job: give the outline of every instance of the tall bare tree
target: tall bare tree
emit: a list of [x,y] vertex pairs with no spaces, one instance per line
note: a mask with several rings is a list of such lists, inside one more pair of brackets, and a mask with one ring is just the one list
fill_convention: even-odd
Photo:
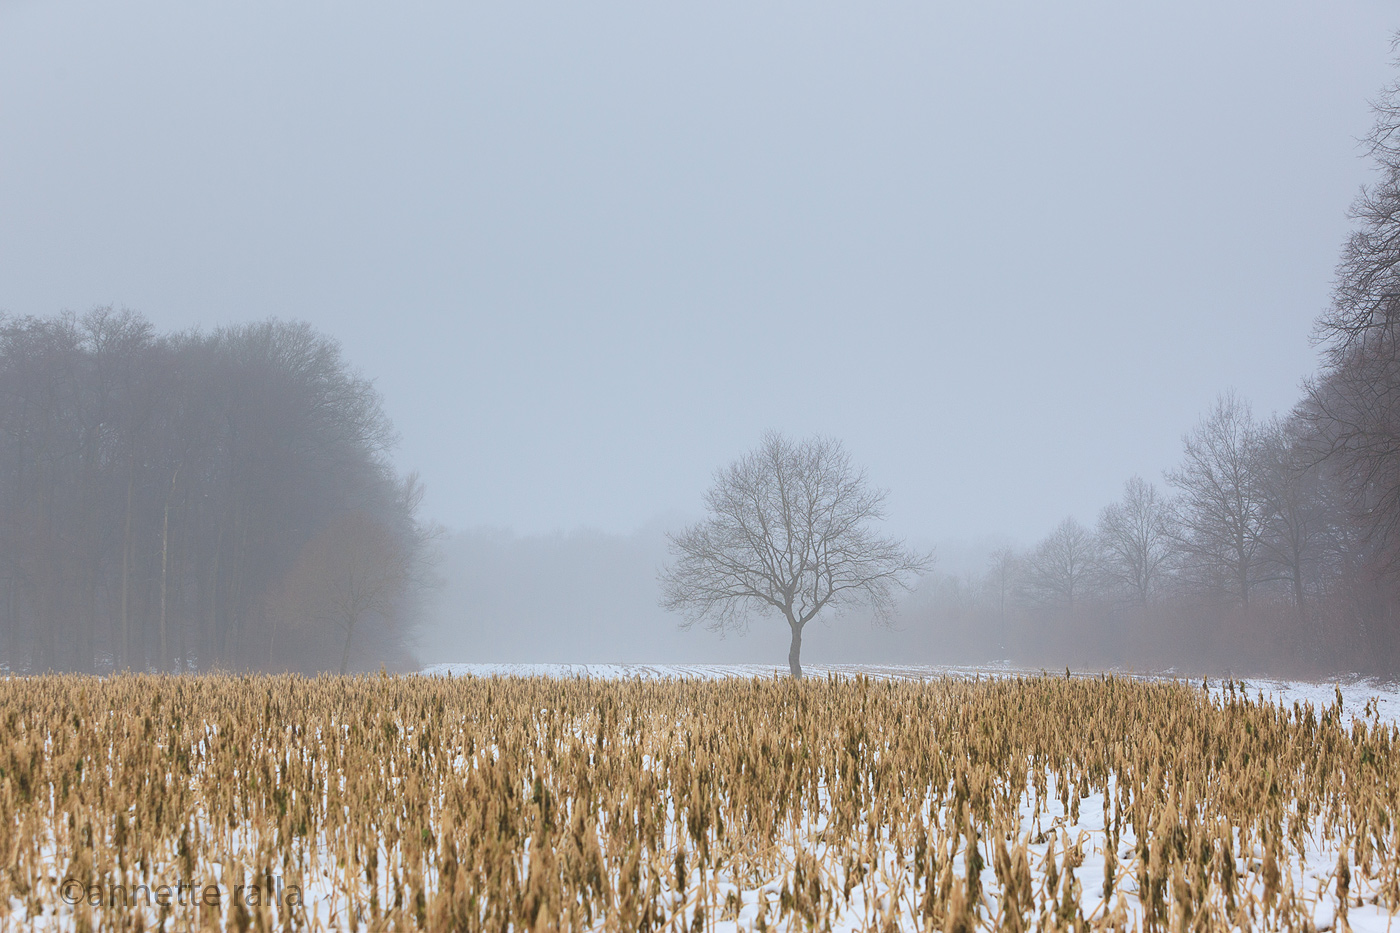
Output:
[[1126,482],[1121,500],[1104,508],[1100,515],[1097,531],[1102,561],[1101,567],[1107,581],[1131,595],[1132,600],[1141,606],[1148,605],[1159,589],[1172,553],[1168,504],[1154,485],[1134,475]]
[[1301,424],[1273,419],[1261,428],[1257,466],[1258,482],[1264,507],[1261,547],[1262,561],[1287,582],[1299,622],[1307,621],[1306,593],[1310,577],[1319,567],[1323,549],[1332,525],[1322,484],[1326,465],[1317,462],[1312,449],[1299,434]]
[[[1336,272],[1331,304],[1318,320],[1317,334],[1325,347],[1321,372],[1310,383],[1302,414],[1324,446],[1322,452],[1350,494],[1351,515],[1363,533],[1377,569],[1400,576],[1400,82],[1389,84],[1373,104],[1375,119],[1366,143],[1378,171],[1376,180],[1365,188],[1351,206],[1354,228],[1344,246]],[[1398,34],[1392,48],[1400,47]]]
[[777,613],[787,622],[791,635],[789,662],[792,677],[801,677],[800,653],[803,628],[822,611],[857,604],[868,606],[878,619],[889,619],[895,593],[932,565],[932,555],[913,552],[897,539],[878,535],[870,526],[885,517],[886,491],[870,487],[865,472],[854,467],[840,442],[820,436],[795,443],[776,433],[768,433],[754,451],[717,473],[705,499],[709,518],[669,538],[674,563],[660,573],[664,608],[683,613],[686,625],[702,622],[714,630],[743,629],[754,614]]
[[[1354,352],[1372,351],[1394,359],[1400,340],[1400,151],[1400,78],[1385,87],[1372,104],[1374,123],[1364,143],[1378,170],[1378,179],[1363,189],[1349,210],[1355,226],[1343,248],[1337,269],[1331,305],[1318,321],[1318,333],[1326,342],[1331,364],[1336,365]],[[1400,32],[1392,39],[1392,50],[1400,49]]]
[[1073,518],[1065,518],[1029,555],[1022,586],[1027,600],[1035,606],[1072,612],[1094,591],[1099,575],[1099,556],[1095,540],[1091,532]]
[[1183,440],[1184,451],[1182,465],[1167,474],[1167,480],[1179,493],[1176,514],[1176,539],[1198,581],[1231,592],[1241,605],[1248,605],[1251,589],[1258,581],[1265,506],[1259,478],[1259,429],[1248,404],[1231,391],[1220,395],[1214,407]]

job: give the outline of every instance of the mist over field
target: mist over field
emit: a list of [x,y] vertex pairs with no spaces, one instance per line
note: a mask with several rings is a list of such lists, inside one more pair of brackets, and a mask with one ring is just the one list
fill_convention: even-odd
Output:
[[[665,531],[681,524],[676,520],[652,524],[628,535],[586,530],[551,535],[519,536],[502,529],[453,533],[443,541],[436,570],[444,584],[429,597],[416,650],[431,661],[594,663],[756,663],[782,668],[789,634],[777,619],[756,620],[745,634],[731,633],[722,639],[701,628],[681,630],[674,615],[659,607],[656,571],[669,560]],[[817,663],[908,663],[912,647],[924,658],[948,662],[995,659],[967,649],[965,633],[933,633],[921,619],[899,617],[892,626],[876,626],[865,612],[855,611],[845,618],[814,626],[805,643],[804,656]],[[924,594],[913,594],[909,608]]]
[[[0,666],[8,670],[407,669],[448,661],[725,661],[966,663],[1393,676],[1400,656],[1400,471],[1392,462],[1393,219],[1397,177],[1394,12],[1384,3],[1260,8],[1244,3],[795,6],[420,7],[23,3],[0,6]],[[806,530],[755,547],[748,532],[802,511],[791,489],[808,491]]]

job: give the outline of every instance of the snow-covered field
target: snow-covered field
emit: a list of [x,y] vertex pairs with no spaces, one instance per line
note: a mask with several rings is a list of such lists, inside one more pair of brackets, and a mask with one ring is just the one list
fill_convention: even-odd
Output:
[[[1046,794],[1037,795],[1028,787],[1020,798],[1021,830],[1032,842],[1028,850],[1035,885],[1044,886],[1057,858],[1062,866],[1071,850],[1082,882],[1075,885],[1082,914],[1097,928],[1140,929],[1143,919],[1132,874],[1138,840],[1128,830],[1112,844],[1107,827],[1111,808],[1100,791],[1064,807],[1051,777]],[[1297,895],[1314,930],[1390,931],[1394,920],[1379,896],[1383,879],[1351,876],[1349,915],[1339,922],[1337,915],[1339,857],[1347,847],[1316,828],[1303,843],[1304,856],[1283,868],[1281,886]],[[1352,677],[1329,682],[1263,679],[1235,680],[1232,687],[1247,697],[1300,710],[1309,705],[1317,716],[1341,703],[1343,722],[1360,719],[1382,729],[1400,725],[1400,685]],[[784,668],[769,665],[557,664],[440,664],[424,671],[435,676],[588,678],[610,680],[770,678],[787,676]],[[896,917],[901,925],[917,923],[913,904],[891,910],[885,896],[898,897],[900,860],[892,850],[877,857],[879,883],[867,893],[862,884],[854,892],[837,930],[876,929],[883,918]],[[810,665],[803,666],[808,678],[868,676],[873,679],[926,680],[943,678],[974,679],[1046,675],[1052,672],[1016,668],[900,665]],[[769,883],[744,892],[729,884],[718,896],[734,891],[743,904],[734,920],[712,923],[713,930],[748,930],[772,898],[775,902],[788,872]],[[1269,896],[1265,889],[1266,855],[1255,847],[1238,853],[1244,873],[1243,896],[1263,902]],[[824,815],[815,813],[804,838],[789,839],[782,862],[792,868],[799,848],[814,855],[821,865]],[[1000,882],[989,865],[982,871],[981,888],[991,918]],[[1099,885],[1111,860],[1121,881],[1114,897],[1105,898]],[[1222,700],[1228,685],[1217,681],[1188,681]],[[1172,675],[1115,672],[1113,676],[1138,680],[1173,681]],[[954,873],[963,874],[967,869],[960,854],[953,862]],[[1102,673],[1077,672],[1070,676],[1099,678]]]
[[[609,680],[640,678],[644,680],[679,678],[713,679],[787,676],[787,669],[783,666],[750,664],[640,664],[480,663],[442,663],[427,667],[422,673],[440,676],[590,678]],[[1290,707],[1295,703],[1310,703],[1318,710],[1333,705],[1340,690],[1345,716],[1367,716],[1367,704],[1373,702],[1379,721],[1400,725],[1400,683],[1352,677],[1316,682],[1274,679],[1239,679],[1251,696],[1263,695],[1264,699]],[[1039,675],[1053,672],[1008,666],[948,666],[916,665],[804,664],[803,675],[810,678],[865,676],[901,680],[921,680],[947,677],[972,678]],[[1112,676],[1149,680],[1174,680],[1171,674],[1147,674],[1117,671]],[[1208,687],[1216,694],[1223,688],[1220,680],[1206,680]],[[1072,672],[1073,676],[1102,676],[1097,672]]]
[[[716,679],[787,676],[786,666],[751,664],[639,664],[485,663],[447,663],[433,665],[423,670],[425,674],[486,677],[537,676],[560,678],[588,677],[606,680],[640,678],[646,680],[679,678]],[[830,675],[845,676],[865,675],[870,677],[915,680],[947,676],[974,676],[1005,673],[1009,668],[942,667],[911,665],[834,665],[808,664],[803,666],[804,676],[821,679]]]
[[[1121,787],[1140,793],[1153,785],[1140,774],[1128,778],[1129,769],[1100,771],[1106,783],[1090,787],[1082,773],[1046,771],[1020,788],[999,772],[983,771],[996,782],[1009,819],[997,833],[965,835],[957,807],[945,790],[916,782],[894,798],[909,807],[902,818],[928,827],[926,838],[938,840],[932,862],[958,893],[948,903],[958,903],[966,890],[979,904],[973,929],[993,929],[1006,893],[1004,880],[1024,868],[1028,891],[1038,905],[1072,904],[1092,929],[1142,929],[1143,880],[1150,861],[1157,878],[1165,877],[1157,859],[1163,849],[1152,839],[1138,840],[1128,819]],[[803,878],[814,879],[833,931],[924,929],[924,913],[918,900],[921,881],[912,877],[913,857],[907,843],[918,836],[871,812],[858,817],[856,833],[841,825],[833,795],[850,791],[834,784],[812,785],[812,796],[776,830],[766,851],[737,856],[706,871],[692,859],[680,884],[665,857],[652,869],[673,925],[702,914],[704,930],[725,933],[759,929],[804,929],[799,913],[791,906],[802,890]],[[1197,838],[1218,847],[1238,864],[1240,904],[1259,905],[1258,920],[1268,915],[1262,905],[1288,900],[1314,931],[1390,931],[1394,919],[1385,905],[1396,903],[1395,850],[1400,835],[1393,835],[1385,853],[1372,849],[1363,860],[1350,829],[1315,810],[1291,821],[1287,843],[1279,848],[1276,876],[1273,846],[1266,852],[1257,828],[1241,828],[1205,811],[1203,803],[1198,827],[1220,819],[1221,825]],[[632,697],[631,708],[647,706],[639,698],[665,692],[659,681],[685,680],[726,681],[755,678],[772,682],[786,677],[785,668],[770,665],[552,664],[442,664],[422,672],[436,679],[539,677],[619,682],[620,690],[606,693]],[[1308,705],[1319,719],[1336,710],[1339,696],[1344,721],[1361,720],[1369,730],[1389,733],[1400,724],[1400,686],[1352,679],[1331,683],[1281,681],[1187,682],[1193,691],[1206,690],[1222,708],[1243,696],[1292,707]],[[305,929],[375,929],[363,910],[364,877],[357,878],[347,862],[345,831],[329,835],[324,829],[320,838],[307,844],[309,860],[297,870]],[[983,681],[1017,677],[1049,677],[1055,681],[1046,692],[1073,694],[1064,673],[997,667],[962,667],[834,665],[812,664],[803,669],[811,681],[865,677],[878,681]],[[248,840],[263,831],[210,818],[210,802],[199,803],[196,838],[206,839],[200,876],[228,888],[247,876],[239,865],[258,847]],[[585,703],[573,718],[555,719],[555,712],[537,701],[528,707],[526,721],[538,718],[536,736],[555,734],[559,750],[575,750],[627,759],[627,740],[616,749],[604,747],[601,721],[593,717],[593,707]],[[660,745],[637,746],[637,759],[646,775],[669,781],[689,757],[689,736],[697,729],[684,708],[678,717],[673,710],[663,729],[649,733]],[[0,928],[76,930],[83,926],[70,903],[38,915],[31,911],[42,902],[11,897],[8,911],[0,908]],[[398,724],[400,740],[385,747],[396,756],[424,721],[394,705],[354,707],[377,735],[389,721]],[[683,801],[689,780],[710,781],[714,773],[698,763],[698,770],[678,783],[681,797],[664,796],[666,848],[685,851]],[[444,775],[449,786],[478,778],[498,760],[506,743],[494,739],[495,744],[452,759]],[[1176,915],[1170,929],[1243,929],[1222,923],[1218,890],[1200,887],[1214,882],[1177,874],[1170,883],[1190,886],[1202,904],[1216,904],[1216,914],[1198,916],[1193,925]],[[199,726],[199,754],[213,754],[213,737],[232,752],[261,740],[257,723],[237,718],[229,721],[230,740],[225,746],[219,725]],[[37,810],[43,820],[53,821],[54,833],[42,846],[48,885],[56,890],[72,867],[59,857],[58,836],[63,830],[57,806]],[[325,719],[287,747],[315,746],[325,751],[324,740],[333,732],[341,742],[351,724]],[[342,809],[333,769],[321,778],[323,823]],[[877,769],[896,748],[875,737],[865,766]],[[1034,928],[1068,929],[1072,912],[1057,918],[1051,912],[1033,916]],[[523,844],[516,869],[523,880],[531,877],[531,860],[542,857],[539,849]],[[1173,820],[1177,803],[1190,810],[1195,799],[1207,800],[1200,783],[1167,808]],[[1340,878],[1349,877],[1348,917],[1337,918]],[[516,683],[496,694],[521,693],[534,697],[557,691]],[[368,886],[379,890],[380,903],[387,903],[393,892],[386,873]],[[374,678],[354,682],[394,694],[394,680]],[[614,918],[600,917],[582,927],[599,930],[619,929]],[[201,799],[217,800],[224,791],[212,784],[196,788]],[[1118,673],[1117,678],[1171,682],[1171,676]],[[979,844],[981,869],[969,875],[968,853]],[[345,796],[345,826],[355,824],[365,814],[353,813]],[[1196,708],[1190,696],[1176,692],[1175,708]],[[386,841],[380,865],[398,864],[390,846]],[[1209,859],[1177,853],[1177,866]],[[1094,672],[1072,672],[1074,678],[1098,680],[1105,675]],[[451,748],[450,728],[433,738]],[[483,718],[499,723],[519,718],[492,714]],[[964,698],[984,695],[979,687],[956,694]],[[1055,718],[1041,715],[1023,722],[1048,722]],[[751,692],[746,685],[734,684],[738,696]],[[523,786],[517,803],[528,800],[529,788]],[[175,925],[196,915],[190,910],[178,917]],[[1008,844],[1016,866],[1004,861]],[[925,891],[932,885],[931,874],[921,882]],[[769,687],[754,685],[753,690],[768,695]],[[819,741],[810,734],[796,745]],[[637,685],[628,694],[627,681],[654,685]],[[483,720],[459,719],[457,727]],[[268,721],[281,721],[283,715],[267,714]],[[7,786],[0,780],[0,805]],[[274,769],[278,780],[285,778],[280,767]],[[1373,854],[1379,868],[1369,870]],[[402,769],[407,759],[398,759],[395,766]],[[232,927],[231,912],[222,919]],[[765,705],[759,720],[773,707]],[[1155,829],[1151,836],[1168,838]],[[282,907],[275,912],[280,926]],[[1338,741],[1334,726],[1330,741]]]

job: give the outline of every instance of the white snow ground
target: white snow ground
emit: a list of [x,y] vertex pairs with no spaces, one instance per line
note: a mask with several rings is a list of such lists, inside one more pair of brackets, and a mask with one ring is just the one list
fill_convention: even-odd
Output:
[[[750,664],[639,664],[479,663],[447,663],[429,666],[421,673],[433,675],[492,677],[525,677],[538,676],[562,678],[587,677],[606,680],[638,678],[647,679],[691,678],[698,679],[714,679],[787,676],[787,666]],[[832,665],[811,664],[803,666],[804,676],[823,679],[829,675],[846,676],[866,675],[872,677],[916,680],[948,676],[973,676],[1005,673],[1010,668],[941,667],[910,665]]]
[[[645,680],[676,678],[713,679],[787,676],[786,667],[775,665],[739,664],[658,664],[446,663],[426,667],[421,673],[440,676],[592,678],[606,680],[640,678]],[[1345,717],[1367,717],[1367,702],[1375,700],[1375,716],[1382,722],[1400,725],[1400,684],[1353,677],[1317,682],[1271,679],[1239,679],[1252,696],[1262,694],[1265,699],[1290,707],[1295,703],[1311,703],[1316,710],[1333,705],[1338,689],[1342,696]],[[811,678],[859,676],[908,680],[949,677],[968,678],[1035,675],[1058,672],[1013,667],[1008,665],[974,666],[808,664],[803,666],[804,675]],[[1198,681],[1171,675],[1115,671],[1113,675],[1137,679]],[[1213,692],[1222,688],[1218,678],[1207,681]],[[1100,672],[1072,672],[1076,676],[1100,676]]]

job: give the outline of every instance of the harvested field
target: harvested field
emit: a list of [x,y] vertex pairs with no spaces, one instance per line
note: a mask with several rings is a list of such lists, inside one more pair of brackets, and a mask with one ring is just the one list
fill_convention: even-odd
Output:
[[614,680],[424,676],[308,679],[264,676],[8,678],[0,682],[0,924],[25,929],[595,929],[599,930],[870,929],[1386,929],[1400,900],[1397,728],[1375,709],[1274,705],[1232,684],[1206,691],[1200,685],[1056,676],[877,680],[834,676],[799,683],[772,678]]

